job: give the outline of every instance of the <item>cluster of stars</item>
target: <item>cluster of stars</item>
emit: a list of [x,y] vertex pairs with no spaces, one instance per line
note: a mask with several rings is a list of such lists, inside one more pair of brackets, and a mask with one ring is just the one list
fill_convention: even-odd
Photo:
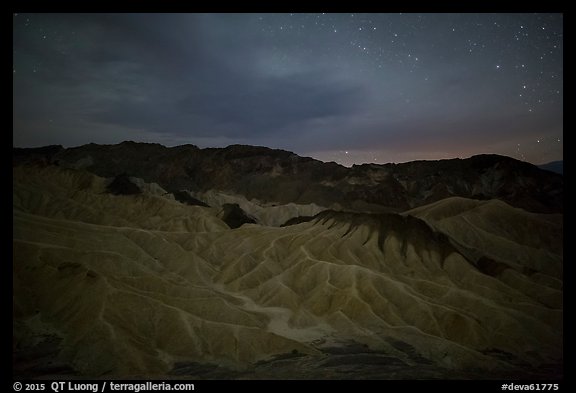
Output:
[[[440,37],[435,41],[422,43],[426,28],[433,23],[426,20],[438,17],[432,14],[383,15],[335,14],[324,14],[289,14],[287,18],[280,15],[258,16],[257,21],[262,24],[261,31],[265,34],[273,32],[275,24],[279,32],[292,35],[295,30],[306,30],[308,35],[301,40],[313,40],[315,36],[324,39],[326,33],[330,32],[341,38],[328,40],[328,44],[324,46],[325,52],[316,52],[315,56],[326,56],[338,53],[340,58],[359,55],[367,61],[363,65],[370,65],[379,70],[399,66],[404,67],[407,73],[427,73],[426,64],[421,62],[421,55],[414,52],[432,50],[427,58],[443,59],[457,63],[469,61],[459,55],[461,49],[469,56],[475,55],[473,62],[486,63],[487,72],[491,66],[488,62],[491,57],[500,60],[492,65],[493,69],[507,77],[516,70],[522,70],[514,78],[532,79],[532,85],[545,85],[548,80],[558,78],[558,71],[543,63],[546,58],[554,55],[561,50],[562,32],[550,29],[547,14],[533,18],[525,17],[526,22],[510,22],[505,15],[469,15],[460,26],[448,26],[447,33],[457,33],[452,36]],[[518,95],[527,112],[532,112],[536,106],[551,97],[541,89],[532,88],[529,93],[525,92]],[[443,15],[447,23],[457,23],[451,17]],[[497,19],[490,23],[477,21],[491,18]],[[345,48],[341,42],[348,42],[350,50]],[[554,94],[560,94],[559,89],[554,89]],[[426,75],[422,79],[428,80],[430,76]],[[527,81],[519,81],[524,86]],[[532,98],[528,101],[527,96],[540,98]],[[404,35],[399,35],[399,31],[403,31]],[[471,36],[474,38],[457,38]],[[536,39],[537,45],[533,44]]]
[[[321,14],[314,17],[314,27],[321,28],[314,34],[322,34],[322,28],[330,29],[332,33],[353,38],[349,42],[351,51],[371,58],[376,69],[389,69],[395,66],[403,67],[410,74],[419,73],[425,82],[430,81],[430,73],[425,62],[420,62],[420,56],[412,53],[420,49],[428,51],[428,58],[444,59],[468,64],[468,60],[457,54],[463,49],[465,54],[474,57],[472,61],[478,64],[478,68],[485,64],[485,72],[489,75],[491,57],[498,60],[492,67],[498,73],[491,79],[497,83],[505,78],[516,83],[518,108],[528,116],[545,109],[547,105],[558,105],[561,99],[561,84],[555,82],[561,79],[561,62],[545,62],[552,56],[561,55],[562,37],[562,29],[550,29],[551,18],[547,15],[539,15],[535,18],[526,16],[524,23],[510,20],[501,15],[492,15],[496,20],[491,23],[479,22],[473,23],[474,16],[470,16],[468,23],[448,27],[447,31],[456,34],[448,39],[438,39],[438,44],[448,41],[447,45],[455,46],[442,48],[434,43],[425,42],[427,46],[439,48],[435,54],[422,46],[419,41],[414,39],[414,31],[422,30],[429,15],[417,15],[407,19],[397,18],[387,18],[385,23],[377,23],[378,17],[353,14],[347,16]],[[348,149],[334,153],[343,161],[351,161]],[[401,93],[405,105],[410,105],[413,100]],[[526,159],[518,144],[517,151],[519,158]],[[401,37],[396,30],[412,32]],[[478,19],[490,19],[490,17],[478,16]],[[457,36],[470,37],[458,40]],[[338,51],[347,50],[339,46]],[[555,138],[558,144],[561,139]]]
[[[358,120],[360,124],[371,124],[379,119],[395,118],[393,125],[382,126],[381,138],[384,142],[389,131],[405,122],[423,123],[418,127],[426,127],[428,119],[443,119],[448,124],[451,117],[468,116],[469,123],[474,123],[477,116],[486,116],[495,111],[500,111],[523,121],[532,122],[563,105],[562,62],[563,45],[562,16],[554,14],[306,14],[255,14],[236,17],[244,23],[239,31],[248,30],[251,43],[237,42],[258,53],[259,65],[266,74],[279,78],[301,75],[311,70],[360,87],[368,101],[358,106],[367,112]],[[61,65],[67,66],[67,58],[74,59],[92,36],[75,25],[60,24],[58,17],[14,13],[13,24],[20,40],[25,38],[28,46],[14,44],[13,78],[30,78],[40,83]],[[370,162],[387,160],[377,150],[362,152],[351,144],[334,150],[334,155],[348,162],[364,159]],[[533,153],[527,158],[526,136],[521,136],[517,141],[510,138],[508,151],[522,159],[533,159]],[[552,148],[561,142],[557,128],[536,140],[534,149]],[[355,123],[349,123],[350,132],[355,132]],[[369,133],[375,138],[380,134],[374,131]],[[50,116],[51,124],[57,116]]]

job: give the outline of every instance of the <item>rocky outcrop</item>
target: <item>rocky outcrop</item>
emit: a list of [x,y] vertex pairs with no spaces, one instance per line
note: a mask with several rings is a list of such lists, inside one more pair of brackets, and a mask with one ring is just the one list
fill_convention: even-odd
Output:
[[230,228],[234,229],[239,227],[245,224],[255,224],[256,220],[248,215],[242,210],[238,204],[224,204],[220,213],[219,216]]
[[142,193],[141,189],[133,182],[131,180],[129,176],[123,173],[114,177],[110,183],[107,187],[107,191],[115,195],[133,195]]
[[197,199],[191,196],[189,192],[182,190],[173,193],[174,196],[177,201],[193,206],[196,206],[209,207],[209,205],[200,200]]

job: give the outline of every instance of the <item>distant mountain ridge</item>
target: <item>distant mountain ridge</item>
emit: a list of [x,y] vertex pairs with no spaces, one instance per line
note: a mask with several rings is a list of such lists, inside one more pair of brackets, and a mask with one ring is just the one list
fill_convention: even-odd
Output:
[[302,157],[287,151],[256,146],[232,145],[225,148],[211,148],[201,149],[193,145],[185,145],[168,148],[159,144],[128,142],[112,145],[89,144],[72,148],[57,146],[27,149],[13,148],[13,164],[30,163],[45,165],[52,164],[86,170],[103,177],[112,177],[125,174],[156,183],[171,193],[186,190],[194,194],[214,190],[243,196],[248,200],[257,200],[264,204],[311,204],[351,211],[378,213],[392,211],[403,211],[454,196],[477,199],[500,199],[513,206],[540,213],[559,213],[563,211],[563,177],[543,170],[531,164],[500,155],[479,155],[464,159],[451,159],[435,161],[416,161],[399,164],[362,164],[348,168],[332,162],[325,163],[308,157]]
[[544,164],[538,165],[539,168],[542,169],[556,173],[563,175],[563,160],[559,161],[555,161]]

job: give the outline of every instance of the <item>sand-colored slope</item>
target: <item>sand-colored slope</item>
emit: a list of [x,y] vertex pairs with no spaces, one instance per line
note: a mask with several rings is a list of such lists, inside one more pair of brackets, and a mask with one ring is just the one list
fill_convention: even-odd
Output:
[[[456,221],[468,221],[476,230],[491,234],[527,247],[545,250],[558,255],[562,254],[563,241],[562,234],[562,214],[543,214],[531,213],[521,209],[515,208],[500,200],[481,201],[457,197],[450,197],[426,206],[419,207],[406,212],[406,213],[434,223],[442,223],[447,227],[457,225]],[[477,239],[471,236],[470,243]],[[454,227],[453,232],[457,232]]]
[[192,232],[197,231],[216,231],[229,229],[227,225],[217,218],[214,210],[184,205],[169,198],[165,198],[152,194],[147,194],[131,197],[117,196],[106,193],[107,180],[81,171],[51,167],[15,167],[13,171],[13,208],[17,210],[47,217],[102,225],[135,227],[145,229]]
[[[459,252],[458,244],[417,218],[389,214],[380,216],[324,212],[313,221],[284,228],[248,224],[231,231],[216,216],[216,209],[188,206],[154,195],[114,196],[103,193],[104,180],[80,171],[45,168],[15,167],[14,172],[14,333],[16,353],[33,348],[47,336],[62,337],[54,356],[86,375],[161,374],[171,369],[177,361],[212,362],[238,368],[272,355],[294,351],[319,356],[318,350],[351,339],[413,365],[414,359],[398,348],[399,341],[438,366],[457,369],[503,369],[512,365],[488,355],[496,351],[520,362],[536,365],[559,362],[562,356],[562,308],[519,288],[537,281],[538,285],[561,294],[556,278],[549,271],[507,279],[482,273],[469,257]],[[518,239],[503,231],[499,236],[515,244]],[[561,258],[550,249],[548,254]]]
[[[535,362],[538,356],[528,354],[536,349],[558,357],[562,312],[548,307],[494,278],[480,272],[459,254],[431,241],[423,249],[410,243],[410,238],[392,230],[381,240],[375,222],[353,228],[336,214],[334,219],[329,218],[284,229],[261,231],[257,226],[249,226],[217,236],[206,234],[209,239],[201,238],[190,239],[181,244],[183,248],[196,250],[204,258],[223,262],[214,280],[266,307],[287,307],[293,311],[289,325],[303,329],[318,329],[326,324],[340,335],[364,339],[373,346],[385,345],[381,338],[391,336],[404,340],[416,330],[422,343],[415,347],[439,363],[445,354],[439,348],[449,347],[448,353],[457,359],[455,363],[462,365],[483,361],[469,356],[461,347],[482,350],[497,348]],[[241,232],[242,242],[234,241]]]
[[562,309],[563,235],[563,227],[562,214],[536,214],[512,207],[500,200],[480,201],[455,197],[411,210],[405,213],[422,219],[441,232],[446,234],[458,245],[470,250],[470,254],[478,257],[477,265],[480,270],[497,278],[501,281],[540,302],[553,308]]
[[309,348],[268,331],[266,316],[242,309],[237,299],[214,290],[210,282],[205,281],[213,268],[200,257],[166,240],[166,232],[144,230],[140,227],[153,227],[156,220],[176,233],[194,236],[195,231],[220,230],[228,227],[212,215],[211,209],[186,206],[170,200],[149,196],[123,197],[97,193],[102,180],[89,175],[95,186],[90,182],[84,183],[84,174],[47,168],[42,170],[18,168],[15,172],[14,193],[14,266],[15,346],[26,345],[42,339],[43,331],[36,330],[38,318],[63,338],[59,359],[88,375],[167,372],[178,359],[197,359],[240,365],[280,351],[315,352]]

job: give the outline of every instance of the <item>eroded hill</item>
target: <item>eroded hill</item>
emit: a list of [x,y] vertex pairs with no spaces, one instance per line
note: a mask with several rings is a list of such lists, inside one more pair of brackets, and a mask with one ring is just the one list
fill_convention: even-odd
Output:
[[[193,206],[176,200],[162,185],[140,183],[141,194],[116,195],[107,188],[119,173],[107,172],[107,179],[82,170],[49,165],[41,160],[34,165],[16,165],[13,169],[13,195],[14,375],[26,376],[69,374],[88,376],[168,376],[198,378],[550,378],[560,376],[562,360],[562,218],[560,214],[535,214],[502,202],[450,198],[400,214],[348,212],[325,210],[299,224],[277,227],[246,223],[233,230],[223,221],[220,207]],[[135,167],[125,172],[135,176]]]

